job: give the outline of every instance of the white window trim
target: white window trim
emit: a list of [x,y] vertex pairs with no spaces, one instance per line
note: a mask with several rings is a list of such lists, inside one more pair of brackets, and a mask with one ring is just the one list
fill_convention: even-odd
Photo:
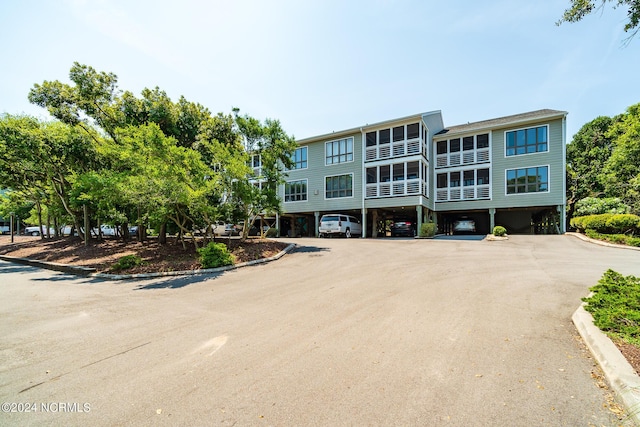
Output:
[[[506,197],[521,196],[528,196],[540,194],[547,194],[551,192],[551,166],[548,164],[544,165],[540,165],[521,167],[517,167],[513,168],[505,169],[504,174],[504,181],[503,179],[504,187],[504,193]],[[507,191],[507,171],[512,170],[535,168],[543,167],[547,167],[548,173],[547,191],[531,192],[519,193],[515,193],[509,194]]]
[[[341,165],[355,162],[355,154],[356,150],[355,143],[355,138],[352,136],[348,136],[348,137],[336,139],[329,141],[324,142],[324,153],[323,153],[325,161],[325,167],[329,167],[337,165]],[[332,163],[331,164],[327,163],[327,156],[326,152],[327,152],[326,148],[327,144],[332,144],[339,141],[344,140],[349,140],[350,138],[352,141],[352,160],[348,160],[344,162]],[[336,157],[335,155],[331,157]]]
[[[520,158],[523,156],[528,156],[533,155],[551,153],[550,134],[550,124],[541,124],[539,125],[531,126],[514,129],[505,130],[503,137],[503,145],[504,149],[503,154],[505,159],[512,158]],[[516,132],[520,130],[525,130],[540,127],[547,127],[547,150],[532,153],[516,154],[507,157],[507,139],[506,134],[510,132]]]
[[[340,173],[342,174],[329,175],[325,175],[323,179],[323,188],[324,186],[323,196],[325,201],[352,199],[355,197],[355,186],[354,173]],[[352,195],[350,196],[341,197],[327,198],[326,178],[331,177],[337,177],[342,176],[345,175],[351,175],[352,187]]]
[[[288,204],[291,203],[305,203],[309,201],[309,189],[308,180],[307,178],[303,178],[301,179],[297,179],[287,180],[285,184],[283,186],[283,199],[282,197],[283,202]],[[286,184],[288,184],[296,182],[300,182],[301,181],[305,181],[307,190],[307,196],[306,200],[304,200],[286,201]]]

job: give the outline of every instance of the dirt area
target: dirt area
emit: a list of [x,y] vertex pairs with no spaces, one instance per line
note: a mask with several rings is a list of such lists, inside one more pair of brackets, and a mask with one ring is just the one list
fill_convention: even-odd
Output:
[[[143,264],[120,272],[129,274],[189,270],[201,268],[193,242],[187,242],[187,250],[183,249],[182,244],[174,239],[169,239],[167,244],[161,245],[155,240],[151,239],[143,243],[135,241],[124,243],[120,240],[108,239],[92,241],[87,247],[78,237],[69,237],[54,239],[42,239],[38,237],[16,236],[12,245],[9,236],[0,236],[0,255],[6,255],[52,262],[96,268],[100,272],[109,272],[110,267],[124,255],[137,255],[143,260]],[[225,243],[236,258],[236,263],[244,262],[274,256],[286,247],[287,243],[264,239],[248,239],[242,242],[238,239],[217,238],[216,242]]]

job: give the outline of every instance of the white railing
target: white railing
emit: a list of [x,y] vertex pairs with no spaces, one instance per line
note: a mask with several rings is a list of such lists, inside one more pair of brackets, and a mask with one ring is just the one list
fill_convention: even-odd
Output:
[[[407,140],[367,147],[365,153],[365,161],[373,161],[382,159],[386,159],[408,155],[416,154],[420,154],[423,147],[426,147],[421,138],[415,138],[417,139]],[[423,152],[426,153],[426,148]]]
[[489,162],[489,148],[483,148],[481,149],[463,151],[461,156],[460,152],[440,154],[436,156],[436,168],[465,165],[469,164]]
[[422,193],[423,189],[426,191],[426,183],[418,179],[408,180],[371,184],[367,184],[365,193],[367,198],[375,198],[395,196],[418,195]]
[[441,188],[436,190],[436,202],[458,201],[463,200],[473,200],[490,199],[490,184],[484,184],[482,185],[447,188]]

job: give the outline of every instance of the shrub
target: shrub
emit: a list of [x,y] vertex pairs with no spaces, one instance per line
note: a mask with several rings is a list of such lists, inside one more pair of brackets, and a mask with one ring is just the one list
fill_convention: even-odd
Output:
[[502,226],[495,226],[493,230],[493,235],[500,237],[506,235],[507,229]]
[[614,214],[600,214],[598,215],[591,215],[580,217],[575,217],[570,220],[570,225],[576,228],[581,232],[591,229],[600,233],[605,233],[609,232],[609,227],[607,226],[607,222]]
[[587,197],[576,202],[575,209],[575,215],[580,216],[595,215],[607,213],[622,214],[629,212],[630,208],[626,205],[618,198],[603,198]]
[[624,340],[635,345],[640,345],[640,278],[632,276],[623,276],[609,268],[598,282],[598,284],[590,289],[594,294],[582,300],[586,302],[585,309],[593,315],[595,325],[610,335]]
[[113,271],[119,271],[128,269],[142,264],[142,260],[139,256],[135,255],[127,255],[120,258],[110,269]]
[[427,222],[429,223],[423,223],[420,228],[419,236],[422,237],[431,237],[435,236],[437,229],[437,228],[436,224],[432,222]]
[[637,234],[640,227],[640,216],[635,215],[631,214],[615,214],[610,218],[606,221],[606,225],[612,233]]
[[280,236],[279,235],[279,230],[276,228],[269,228],[266,233],[266,237],[271,238]]
[[222,243],[218,243],[211,242],[207,246],[198,249],[198,251],[200,262],[203,268],[214,268],[227,265],[233,265],[235,261],[234,255],[229,252],[227,246]]

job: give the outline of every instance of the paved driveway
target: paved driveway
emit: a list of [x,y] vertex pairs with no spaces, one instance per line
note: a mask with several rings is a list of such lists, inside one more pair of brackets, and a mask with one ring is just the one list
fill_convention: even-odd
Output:
[[583,347],[569,318],[591,287],[610,266],[623,274],[640,275],[640,252],[596,246],[569,236],[514,236],[506,242],[430,240],[294,239],[300,249],[276,262],[212,276],[161,279],[150,281],[110,282],[75,277],[2,262],[0,272],[0,401],[32,404],[31,413],[0,413],[0,425],[348,425],[557,426],[618,425],[616,417],[606,408],[606,390],[599,389],[591,375],[595,364]]

